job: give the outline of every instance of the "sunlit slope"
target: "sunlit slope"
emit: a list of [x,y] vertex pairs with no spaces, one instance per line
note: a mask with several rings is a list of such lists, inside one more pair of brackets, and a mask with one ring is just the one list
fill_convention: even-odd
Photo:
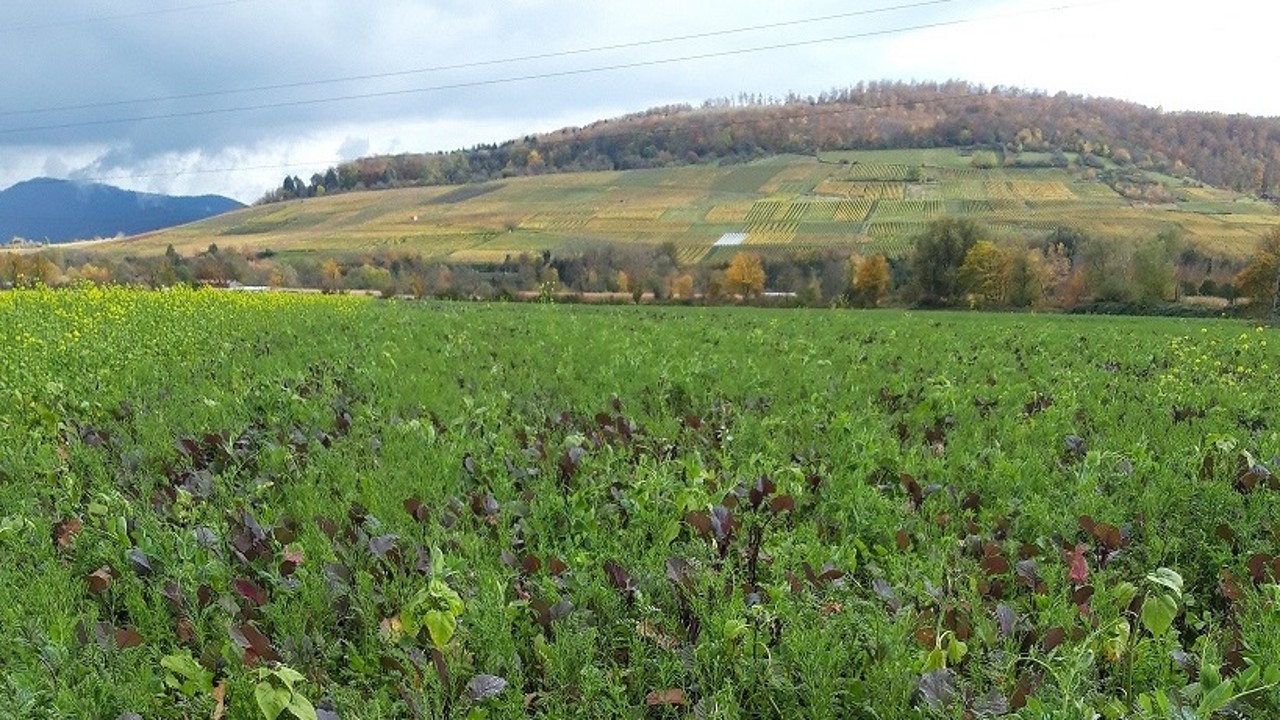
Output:
[[712,246],[726,234],[746,234],[743,246],[768,254],[841,247],[900,256],[927,222],[943,216],[969,217],[987,226],[996,237],[1038,237],[1058,225],[1070,225],[1104,237],[1145,237],[1177,226],[1194,246],[1219,254],[1244,255],[1270,226],[1280,223],[1280,211],[1271,203],[1173,178],[1153,176],[1175,201],[1162,204],[1132,202],[1093,177],[1093,171],[1074,168],[976,168],[968,155],[953,149],[832,153],[814,157],[781,156],[744,164],[524,177],[473,185],[360,192],[251,208],[180,228],[95,246],[111,254],[147,255],[164,252],[169,244],[185,256],[215,243],[221,248],[244,248],[281,253],[354,254],[393,250],[461,262],[497,261],[521,253],[572,251],[601,243],[675,244],[682,262],[693,263],[735,250]]

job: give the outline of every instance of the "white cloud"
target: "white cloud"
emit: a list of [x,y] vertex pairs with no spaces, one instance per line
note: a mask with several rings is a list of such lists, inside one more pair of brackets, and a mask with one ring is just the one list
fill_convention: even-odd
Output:
[[1065,3],[1042,0],[1005,2],[982,14],[997,19],[926,31],[897,39],[885,50],[886,65],[910,76],[964,79],[982,83],[1126,99],[1166,109],[1280,115],[1280,95],[1269,91],[1261,77],[1276,61],[1272,34],[1280,18],[1280,5],[1249,0],[1219,0],[1212,5],[1166,0],[1115,0],[1079,3],[1074,9],[1052,10]]
[[[183,195],[222,194],[250,204],[267,190],[278,186],[286,174],[308,178],[315,172],[323,173],[330,165],[370,154],[444,150],[489,142],[496,138],[506,138],[591,122],[596,114],[578,116],[565,115],[540,119],[454,120],[374,123],[328,128],[297,137],[265,141],[249,146],[231,146],[210,150],[201,149],[155,155],[121,166],[109,161],[113,151],[102,148],[84,148],[72,153],[52,148],[26,148],[13,152],[14,165],[3,161],[10,152],[0,149],[0,188],[39,174],[95,181],[146,192]],[[35,171],[33,161],[42,156],[45,167]],[[16,161],[23,157],[32,160],[27,165]]]

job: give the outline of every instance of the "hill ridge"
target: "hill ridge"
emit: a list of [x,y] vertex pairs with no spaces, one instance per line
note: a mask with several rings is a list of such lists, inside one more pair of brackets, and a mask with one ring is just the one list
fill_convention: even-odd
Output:
[[815,154],[833,151],[975,146],[998,154],[1031,152],[1074,153],[1146,172],[1159,172],[1262,197],[1280,196],[1280,119],[1204,112],[1169,112],[1122,100],[984,86],[956,81],[945,83],[872,82],[810,96],[790,95],[783,99],[743,96],[693,105],[663,106],[586,125],[448,152],[375,156],[359,159],[313,175],[309,182],[292,176],[263,199],[269,201],[351,190],[476,182],[513,176],[582,171],[610,171],[746,160],[782,153]]

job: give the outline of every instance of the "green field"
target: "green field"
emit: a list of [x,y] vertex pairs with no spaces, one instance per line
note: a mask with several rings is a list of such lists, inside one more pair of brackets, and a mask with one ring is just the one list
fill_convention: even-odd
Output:
[[1210,255],[1246,256],[1267,228],[1280,222],[1280,210],[1271,204],[1161,176],[1175,202],[1158,206],[1132,203],[1077,169],[973,169],[969,156],[952,149],[828,153],[819,159],[784,155],[744,164],[521,177],[471,186],[419,188],[349,194],[255,207],[195,224],[132,239],[94,244],[96,250],[117,255],[156,255],[170,245],[189,257],[210,245],[280,252],[357,255],[385,251],[405,251],[434,259],[461,262],[495,262],[519,253],[564,252],[600,243],[676,244],[681,259],[695,263],[725,233],[747,233],[754,249],[792,252],[836,247],[900,255],[929,221],[941,216],[969,217],[1008,237],[1040,237],[1053,226],[1070,225],[1104,237],[1142,238],[1176,226],[1192,244]]
[[259,718],[289,704],[301,718],[902,717],[1274,717],[1280,710],[1280,491],[1274,379],[1280,356],[1275,334],[1240,323],[928,313],[380,302],[347,297],[92,289],[0,292],[0,394],[0,718],[122,717]]

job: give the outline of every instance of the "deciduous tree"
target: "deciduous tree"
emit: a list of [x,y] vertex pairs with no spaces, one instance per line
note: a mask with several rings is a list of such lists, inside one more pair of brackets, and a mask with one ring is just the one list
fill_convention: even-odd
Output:
[[338,292],[342,286],[342,274],[341,267],[335,259],[329,258],[321,266],[320,271],[322,288],[323,292],[332,293]]
[[966,219],[945,218],[931,223],[923,234],[917,238],[910,262],[912,278],[919,301],[925,305],[952,305],[961,298],[963,291],[959,270],[968,252],[981,237],[982,232],[974,222]]
[[1175,266],[1173,260],[1157,240],[1146,240],[1136,246],[1132,260],[1132,278],[1133,294],[1136,299],[1148,302],[1158,302],[1170,299],[1174,289],[1174,278]]
[[852,288],[855,301],[864,306],[875,307],[880,303],[891,288],[891,279],[887,259],[882,254],[867,258],[856,257],[852,260],[853,268],[852,275],[853,279]]
[[979,302],[988,305],[999,305],[1005,301],[1010,281],[1011,260],[1008,254],[993,242],[984,240],[978,242],[966,253],[964,261],[960,269],[960,279],[963,287],[976,297]]
[[757,296],[763,291],[765,280],[765,273],[762,260],[758,254],[747,252],[743,252],[735,255],[726,271],[725,275],[730,291],[747,298]]
[[1130,262],[1130,245],[1115,240],[1091,237],[1079,247],[1077,265],[1080,275],[1081,290],[1085,294],[1097,300],[1108,301],[1122,301],[1132,299],[1132,290],[1126,277]]
[[1235,283],[1246,297],[1250,298],[1256,307],[1264,309],[1272,321],[1280,320],[1280,227],[1275,227],[1262,239],[1246,267],[1237,275]]
[[1033,249],[1010,252],[1009,279],[1006,300],[1009,305],[1015,307],[1030,307],[1040,305],[1044,300],[1054,280],[1054,271],[1041,252]]
[[694,279],[692,275],[686,272],[677,276],[672,279],[671,284],[670,293],[672,297],[683,300],[690,300],[694,298]]

